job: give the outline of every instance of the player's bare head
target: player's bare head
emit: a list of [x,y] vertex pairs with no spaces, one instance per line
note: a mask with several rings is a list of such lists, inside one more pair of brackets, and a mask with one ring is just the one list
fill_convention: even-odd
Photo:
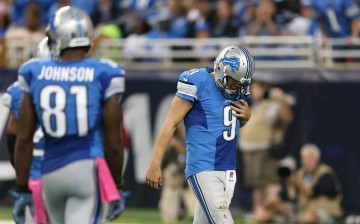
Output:
[[57,10],[51,19],[49,25],[47,29],[47,34],[49,38],[49,46],[51,51],[55,58],[59,58],[64,50],[71,49],[83,49],[87,52],[91,46],[93,34],[93,25],[89,17],[86,13],[79,9],[75,7],[66,6],[61,8]]
[[35,57],[40,58],[49,58],[51,56],[48,44],[48,37],[46,37],[42,39],[37,46],[35,53]]
[[308,172],[313,172],[314,170],[320,162],[321,154],[321,152],[318,146],[314,144],[305,144],[301,149],[300,153],[301,161],[303,168]]
[[239,99],[244,94],[246,90],[246,86],[250,85],[252,76],[254,72],[255,64],[253,59],[249,52],[245,48],[241,46],[236,46],[232,45],[227,47],[223,49],[217,57],[214,63],[215,79],[216,85],[226,98],[233,100],[234,99]]

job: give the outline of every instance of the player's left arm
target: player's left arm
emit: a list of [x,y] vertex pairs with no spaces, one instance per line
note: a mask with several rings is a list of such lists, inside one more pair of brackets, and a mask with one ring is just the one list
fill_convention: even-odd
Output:
[[242,127],[250,120],[251,114],[250,108],[248,104],[244,99],[240,99],[240,103],[236,101],[232,101],[232,105],[230,106],[233,112],[233,115],[242,121],[240,127]]
[[116,94],[109,100],[104,104],[103,111],[103,127],[105,151],[105,157],[110,169],[111,173],[116,184],[120,185],[122,181],[122,172],[124,160],[124,151],[122,137],[121,132],[120,134],[121,128],[121,119],[119,114],[122,113],[119,105],[121,98],[121,94]]
[[14,151],[16,139],[16,135],[18,127],[18,122],[13,112],[10,112],[10,114],[7,126],[7,131],[6,129],[7,135],[7,145],[9,153],[11,165],[12,164],[15,168],[14,163]]
[[157,136],[154,148],[153,155],[151,162],[147,171],[146,180],[149,186],[159,189],[159,185],[162,185],[162,176],[160,168],[162,160],[175,131],[178,126],[192,107],[192,102],[181,97],[175,96],[170,107],[169,111],[163,126],[162,127],[158,136]]
[[29,175],[30,168],[32,160],[33,154],[33,136],[36,129],[36,122],[37,122],[35,109],[30,95],[24,94],[21,101],[19,109],[19,127],[17,132],[17,136],[16,140],[14,158],[15,166],[17,181],[18,188],[22,189],[27,190],[27,186]]

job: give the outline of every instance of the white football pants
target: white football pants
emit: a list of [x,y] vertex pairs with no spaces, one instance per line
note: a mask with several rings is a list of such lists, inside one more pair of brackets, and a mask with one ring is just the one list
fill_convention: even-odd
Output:
[[188,182],[196,196],[198,201],[196,205],[194,219],[193,224],[203,224],[207,223],[212,224],[233,224],[234,222],[230,212],[229,207],[234,191],[236,180],[236,170],[228,170],[226,171],[204,171],[193,175],[188,178]]

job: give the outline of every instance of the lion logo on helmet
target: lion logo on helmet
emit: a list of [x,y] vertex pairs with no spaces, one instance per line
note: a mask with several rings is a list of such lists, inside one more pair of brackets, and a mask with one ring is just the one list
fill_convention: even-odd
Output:
[[235,73],[235,71],[239,71],[240,67],[240,62],[239,58],[234,56],[232,57],[227,57],[227,55],[229,51],[227,51],[223,58],[219,61],[222,62],[224,66],[228,65],[233,73]]

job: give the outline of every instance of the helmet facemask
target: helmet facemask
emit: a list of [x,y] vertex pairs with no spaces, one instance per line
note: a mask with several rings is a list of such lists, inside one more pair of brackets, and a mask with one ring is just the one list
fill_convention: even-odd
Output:
[[221,79],[223,80],[218,79],[215,81],[217,86],[225,98],[232,100],[235,100],[240,98],[242,94],[241,95],[243,87],[242,83],[234,79],[229,76],[223,75],[225,76]]

